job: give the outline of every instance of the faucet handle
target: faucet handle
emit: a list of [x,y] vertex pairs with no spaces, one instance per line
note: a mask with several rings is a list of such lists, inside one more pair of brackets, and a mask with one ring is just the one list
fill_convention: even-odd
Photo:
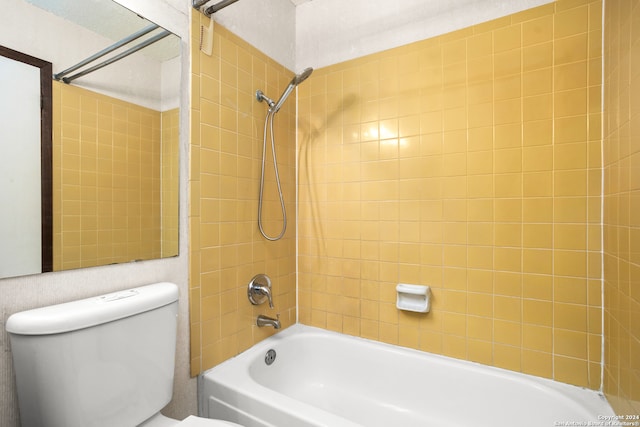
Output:
[[258,274],[252,278],[248,285],[248,298],[250,302],[254,305],[258,305],[264,303],[267,299],[269,304],[270,308],[274,308],[272,295],[271,288],[271,281],[269,277],[265,274]]
[[267,295],[269,307],[273,309],[274,308],[273,299],[272,295],[271,288],[267,288],[268,290]]
[[270,287],[259,285],[261,286],[254,287],[254,293],[262,294],[263,295],[267,297],[269,306],[270,308],[274,308],[273,299],[271,289]]

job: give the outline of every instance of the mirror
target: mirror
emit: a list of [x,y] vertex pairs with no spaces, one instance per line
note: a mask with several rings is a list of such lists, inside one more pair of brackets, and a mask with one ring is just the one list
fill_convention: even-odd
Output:
[[[2,217],[13,216],[20,222],[28,222],[31,230],[38,221],[42,225],[39,238],[31,238],[42,254],[35,267],[16,270],[6,269],[0,261],[0,278],[28,274],[175,256],[178,252],[179,160],[180,41],[177,36],[156,28],[96,60],[62,76],[63,72],[137,32],[154,24],[110,0],[0,0],[3,11],[3,24],[0,28],[0,46],[51,65],[49,81],[52,85],[51,143],[48,149],[37,119],[0,134],[0,169],[22,171],[19,177],[0,177],[0,196],[3,200]],[[39,163],[47,163],[46,156],[37,156],[37,166],[17,167],[18,155],[6,148],[28,146],[20,138],[36,138],[37,154],[51,152],[51,171],[44,170]],[[14,115],[26,98],[21,88],[13,98],[0,91],[0,107],[7,123],[19,123]],[[10,232],[0,227],[0,254],[14,252],[25,240],[23,233]],[[159,39],[132,53],[122,53],[154,37]],[[15,61],[1,55],[0,73]],[[20,213],[17,207],[27,194],[33,196]],[[24,181],[40,182],[39,187],[20,187]],[[10,179],[16,184],[12,194],[7,191]],[[109,65],[85,72],[103,61]],[[44,226],[47,218],[51,218],[49,230]],[[47,250],[50,262],[44,262]],[[30,73],[17,71],[21,75]]]
[[0,196],[2,200],[11,200],[12,204],[0,212],[0,233],[3,242],[14,242],[10,245],[0,243],[0,278],[28,274],[34,271],[52,271],[52,226],[51,219],[52,203],[51,160],[52,98],[51,63],[0,46],[0,93],[2,97],[0,104],[0,168]]

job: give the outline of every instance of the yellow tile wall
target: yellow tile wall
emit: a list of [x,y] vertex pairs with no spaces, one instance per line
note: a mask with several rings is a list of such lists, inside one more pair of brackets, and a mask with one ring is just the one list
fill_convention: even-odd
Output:
[[161,157],[161,204],[162,208],[161,217],[162,224],[161,231],[161,252],[163,257],[179,255],[179,156],[180,152],[179,148],[180,110],[176,108],[161,113],[161,130],[162,134]]
[[[518,371],[596,389],[601,385],[602,300],[601,241],[601,1],[563,0],[431,39],[317,70],[299,89],[299,317],[302,323],[350,334]],[[431,285],[434,299],[429,315],[401,312],[395,308],[395,286],[399,283]]]
[[53,81],[53,151],[54,271],[160,257],[160,152],[161,118],[159,112],[103,95],[75,86]]
[[605,343],[604,390],[608,399],[618,414],[640,414],[640,199],[640,112],[638,101],[640,90],[640,41],[638,36],[640,27],[640,6],[637,2],[615,1],[606,1],[605,5],[604,142],[604,267],[605,289],[604,298],[605,320],[604,325]]
[[[276,100],[294,74],[216,23],[212,56],[208,56],[199,50],[200,22],[208,27],[209,19],[194,11],[192,19],[192,80],[189,182],[191,373],[195,375],[248,348],[260,340],[274,333],[273,328],[258,328],[255,324],[257,315],[261,313],[274,317],[279,313],[283,329],[296,321],[295,268],[295,225],[296,221],[295,188],[295,98],[291,97],[275,117],[276,150],[289,223],[285,237],[277,242],[268,242],[259,234],[257,226],[257,199],[259,184],[263,129],[267,106],[255,100],[255,90],[260,89]],[[256,273],[266,273],[272,279],[275,309],[269,309],[268,305],[252,306],[247,297],[247,284]],[[270,235],[279,234],[281,218],[272,167],[268,167],[265,194],[265,228]],[[271,159],[270,149],[266,155]]]

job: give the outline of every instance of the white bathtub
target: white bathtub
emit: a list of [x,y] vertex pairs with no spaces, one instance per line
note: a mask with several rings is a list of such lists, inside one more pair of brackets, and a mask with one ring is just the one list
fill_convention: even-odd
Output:
[[[348,336],[302,325],[295,325],[205,373],[199,378],[200,416],[225,419],[250,427],[305,427],[309,426],[352,427],[360,426],[373,427],[471,427],[538,427],[568,425],[603,425],[615,414],[600,393],[536,377]],[[270,365],[265,364],[265,355],[270,348],[276,351],[275,361]]]

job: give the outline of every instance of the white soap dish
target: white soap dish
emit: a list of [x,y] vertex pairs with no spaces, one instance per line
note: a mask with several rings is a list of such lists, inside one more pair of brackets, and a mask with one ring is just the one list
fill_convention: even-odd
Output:
[[397,294],[397,300],[396,305],[398,309],[408,311],[424,313],[429,312],[430,308],[430,303],[431,295],[430,286],[405,284],[398,284],[396,288]]

